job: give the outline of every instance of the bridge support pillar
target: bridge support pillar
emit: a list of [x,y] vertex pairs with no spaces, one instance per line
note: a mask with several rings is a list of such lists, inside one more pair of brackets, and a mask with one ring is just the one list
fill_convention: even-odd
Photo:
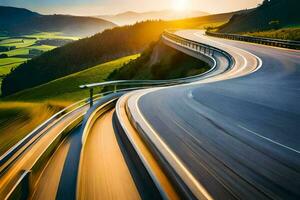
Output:
[[90,107],[94,106],[93,105],[93,88],[90,88],[89,92],[90,90],[90,100],[89,98]]

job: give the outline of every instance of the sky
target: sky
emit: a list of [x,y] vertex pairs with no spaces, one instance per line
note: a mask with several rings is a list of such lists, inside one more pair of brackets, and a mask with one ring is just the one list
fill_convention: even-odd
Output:
[[219,13],[239,10],[243,9],[256,7],[263,0],[0,0],[0,5],[5,6],[10,6],[26,8],[44,14],[62,14],[83,15],[90,16],[94,15],[113,14],[119,13],[127,11],[132,11],[143,12],[147,11],[171,9],[179,11],[186,10],[193,10],[202,11],[210,13]]

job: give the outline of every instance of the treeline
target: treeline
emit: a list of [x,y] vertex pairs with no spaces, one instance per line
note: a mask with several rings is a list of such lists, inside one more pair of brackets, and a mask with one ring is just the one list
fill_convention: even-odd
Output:
[[112,72],[108,78],[108,80],[132,80],[130,79],[158,80],[180,78],[201,74],[209,69],[209,65],[200,60],[193,57],[189,56],[174,49],[163,44],[164,43],[160,41],[151,44],[142,54],[139,58],[130,62],[124,66]]

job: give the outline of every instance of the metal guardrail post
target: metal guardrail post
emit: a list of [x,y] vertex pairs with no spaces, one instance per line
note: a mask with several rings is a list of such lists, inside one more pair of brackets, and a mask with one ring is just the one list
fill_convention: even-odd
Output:
[[89,92],[90,90],[90,98],[89,99],[90,103],[90,107],[94,106],[93,105],[93,88],[90,88]]
[[115,83],[113,92],[115,93],[117,90],[117,83],[116,85]]

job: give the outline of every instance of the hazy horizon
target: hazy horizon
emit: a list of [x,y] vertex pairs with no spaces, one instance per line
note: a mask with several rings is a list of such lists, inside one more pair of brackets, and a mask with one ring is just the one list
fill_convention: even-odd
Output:
[[[42,2],[35,0],[27,0],[26,2],[21,0],[0,0],[0,6],[8,6],[24,8],[44,14],[65,14],[85,16],[104,15],[110,15],[117,14],[129,11],[140,12],[159,11],[164,10],[187,11],[201,11],[213,14],[252,8],[257,6],[263,0],[220,0],[217,1],[213,0],[166,0],[162,2],[159,0],[132,0],[124,2],[124,0],[76,0],[46,0]],[[219,5],[222,1],[222,6]]]

